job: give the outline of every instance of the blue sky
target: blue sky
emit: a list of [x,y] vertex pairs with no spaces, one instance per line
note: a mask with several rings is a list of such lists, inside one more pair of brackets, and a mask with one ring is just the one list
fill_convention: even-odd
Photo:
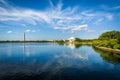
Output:
[[100,34],[106,31],[115,30],[116,30],[120,31],[120,0],[0,0],[0,40],[23,40],[23,34],[25,31],[27,40],[40,40],[59,39],[66,39],[72,36],[74,37],[78,37],[84,39],[91,39],[98,38]]

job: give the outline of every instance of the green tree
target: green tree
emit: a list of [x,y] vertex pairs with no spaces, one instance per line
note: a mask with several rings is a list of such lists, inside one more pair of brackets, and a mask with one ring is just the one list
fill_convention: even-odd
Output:
[[111,39],[116,39],[120,38],[120,31],[111,31],[107,32],[104,32],[98,39],[102,40]]
[[75,38],[75,42],[76,41],[80,42],[82,40],[79,38]]
[[108,31],[110,32],[106,32],[100,35],[101,36],[97,39],[99,40],[94,40],[93,43],[93,45],[103,47],[111,48],[116,49],[120,49],[120,31]]

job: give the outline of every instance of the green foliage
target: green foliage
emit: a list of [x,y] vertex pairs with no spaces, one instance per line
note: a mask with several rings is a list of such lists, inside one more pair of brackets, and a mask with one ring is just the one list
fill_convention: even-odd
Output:
[[106,32],[101,35],[98,39],[99,40],[94,40],[93,43],[93,45],[97,46],[110,48],[115,49],[120,49],[120,32],[118,31],[109,31],[111,32]]
[[116,44],[112,47],[115,49],[120,49],[120,44]]
[[115,49],[120,49],[120,45],[117,41],[117,39],[111,39],[109,40],[97,40],[93,41],[93,45],[97,46],[110,48]]
[[120,55],[118,54],[114,54],[110,52],[103,51],[93,47],[94,51],[98,52],[103,59],[107,61],[111,62],[115,64],[118,63],[119,65],[120,61]]
[[102,40],[115,39],[120,39],[120,31],[108,31],[110,32],[106,32],[101,35],[98,39]]
[[120,38],[117,39],[118,44],[120,44]]
[[63,40],[60,40],[56,41],[59,45],[64,45],[65,42]]
[[79,38],[75,38],[75,41],[79,41],[78,42],[82,40]]

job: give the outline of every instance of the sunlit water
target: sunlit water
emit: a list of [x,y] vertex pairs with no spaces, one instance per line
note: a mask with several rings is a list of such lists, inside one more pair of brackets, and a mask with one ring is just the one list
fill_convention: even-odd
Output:
[[66,45],[60,45],[56,43],[24,43],[26,44],[20,43],[1,43],[0,46],[0,80],[120,80],[120,56],[119,54],[104,52],[96,49],[89,45],[76,45],[72,44]]

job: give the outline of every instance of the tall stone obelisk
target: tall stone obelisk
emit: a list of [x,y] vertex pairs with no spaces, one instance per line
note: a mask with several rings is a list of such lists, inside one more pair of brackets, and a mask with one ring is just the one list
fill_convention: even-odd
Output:
[[24,33],[24,43],[25,41],[25,31]]

